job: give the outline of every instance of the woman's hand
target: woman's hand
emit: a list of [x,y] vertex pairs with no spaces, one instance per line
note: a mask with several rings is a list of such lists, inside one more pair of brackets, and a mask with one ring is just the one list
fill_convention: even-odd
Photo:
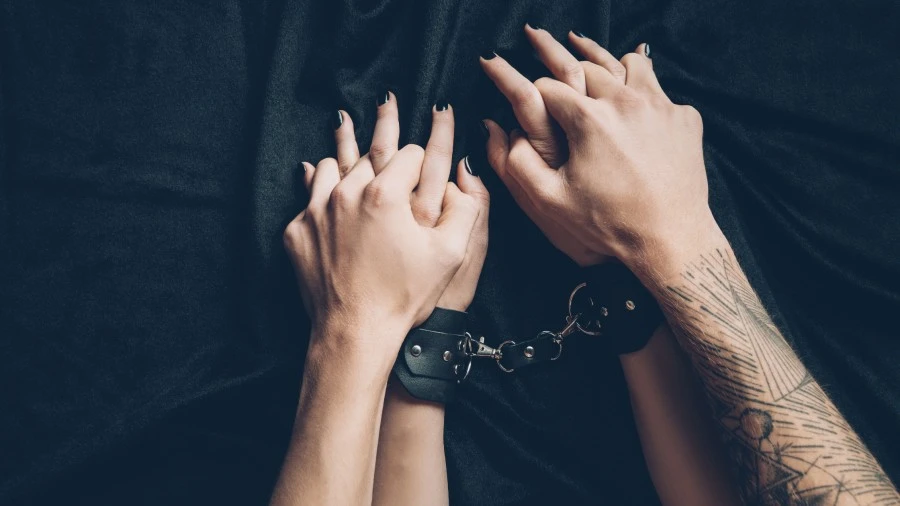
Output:
[[614,255],[634,269],[644,258],[674,245],[703,240],[718,231],[707,203],[708,190],[702,152],[702,124],[699,114],[692,107],[675,105],[664,94],[656,78],[644,44],[618,61],[592,40],[570,34],[570,42],[588,61],[579,61],[545,31],[528,29],[528,34],[542,60],[558,79],[542,78],[529,89],[522,77],[499,57],[482,62],[489,74],[517,80],[516,92],[508,95],[516,108],[530,102],[535,110],[538,99],[563,130],[568,142],[569,159],[557,169],[548,164],[526,137],[515,132],[508,138],[496,124],[488,122],[491,135],[488,144],[489,160],[524,211],[537,223],[554,244],[584,266],[596,255]]
[[[407,331],[429,315],[466,258],[470,236],[479,218],[481,202],[445,181],[432,197],[438,199],[441,206],[433,221],[424,225],[417,220],[411,205],[411,193],[419,182],[429,158],[421,147],[410,145],[398,150],[394,139],[392,149],[384,144],[384,137],[395,137],[388,124],[379,120],[370,154],[346,163],[347,138],[352,137],[352,124],[347,114],[342,112],[343,122],[339,134],[338,153],[345,165],[329,157],[315,167],[305,164],[310,200],[308,207],[290,223],[284,234],[285,245],[296,271],[305,304],[312,320],[313,336],[327,335],[335,341],[350,335],[349,342],[331,342],[329,347],[339,347],[342,354],[351,350],[372,351],[392,362]],[[391,342],[385,342],[384,336],[390,336]]]
[[[448,184],[451,169],[455,126],[453,110],[449,104],[440,104],[432,108],[432,130],[425,152],[418,183],[410,198],[413,216],[422,227],[431,228],[437,226],[442,216]],[[479,177],[471,172],[468,159],[463,159],[457,166],[457,182],[459,190],[472,198],[478,210],[478,216],[460,267],[441,295],[437,307],[463,311],[471,304],[487,251],[488,229],[489,194]],[[387,91],[379,100],[377,120],[369,155],[377,172],[398,150],[400,128],[396,96]],[[346,171],[355,165],[360,158],[352,122],[347,118],[335,132],[339,167]]]

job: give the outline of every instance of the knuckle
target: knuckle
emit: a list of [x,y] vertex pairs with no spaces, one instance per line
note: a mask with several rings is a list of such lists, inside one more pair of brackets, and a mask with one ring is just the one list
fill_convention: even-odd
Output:
[[371,206],[376,207],[383,207],[392,201],[392,193],[388,185],[384,184],[382,180],[375,180],[367,186],[364,192],[365,201]]
[[687,106],[682,106],[682,110],[686,117],[689,123],[693,126],[698,127],[702,129],[703,125],[702,117],[698,110],[692,106],[686,105]]
[[384,159],[390,157],[395,149],[390,143],[384,142],[373,142],[370,148],[369,154],[371,158],[380,159]]
[[302,225],[299,220],[295,220],[289,223],[285,229],[282,236],[283,244],[286,250],[293,250],[299,241],[302,234]]
[[576,60],[572,60],[564,64],[560,70],[563,76],[568,80],[572,81],[576,81],[583,80],[585,72],[583,67],[580,62]]
[[413,212],[418,220],[432,226],[438,221],[441,215],[441,209],[440,202],[427,199],[417,199],[414,203],[413,208]]
[[338,184],[333,190],[328,203],[335,209],[349,209],[354,203],[354,197],[346,185]]

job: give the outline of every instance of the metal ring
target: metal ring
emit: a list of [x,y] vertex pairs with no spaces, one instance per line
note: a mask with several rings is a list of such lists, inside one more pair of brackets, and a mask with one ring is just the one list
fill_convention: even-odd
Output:
[[[570,295],[568,304],[568,308],[569,318],[574,317],[572,310],[572,307],[575,296],[579,291],[587,286],[587,282],[583,282],[574,288]],[[596,331],[588,330],[582,326],[580,322],[576,322],[576,328],[581,332],[587,335],[598,336],[603,333],[600,331]],[[592,306],[594,301],[589,296],[589,300]]]
[[560,341],[554,341],[554,343],[558,345],[558,350],[556,355],[549,360],[554,361],[556,360],[561,356],[563,347],[563,343]]
[[500,358],[496,362],[499,368],[506,373],[510,373],[514,371],[514,368],[508,368],[504,367],[501,363],[502,358],[502,350],[504,346],[509,345],[514,345],[517,343],[512,340],[508,340],[503,342],[496,348],[501,354]]
[[471,370],[472,364],[472,358],[468,356],[468,363],[466,369],[466,370],[463,376],[457,380],[458,384],[460,384],[466,380]]

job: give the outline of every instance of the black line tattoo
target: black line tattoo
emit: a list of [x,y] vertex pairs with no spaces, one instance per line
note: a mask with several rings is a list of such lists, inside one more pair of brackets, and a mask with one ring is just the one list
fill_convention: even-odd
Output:
[[831,506],[846,505],[900,505],[900,495],[878,463],[807,370],[772,321],[730,251],[717,250],[686,266],[681,281],[666,287],[662,302],[680,342],[689,352],[712,403],[715,416],[724,433],[731,457],[736,463],[744,500],[747,505]]

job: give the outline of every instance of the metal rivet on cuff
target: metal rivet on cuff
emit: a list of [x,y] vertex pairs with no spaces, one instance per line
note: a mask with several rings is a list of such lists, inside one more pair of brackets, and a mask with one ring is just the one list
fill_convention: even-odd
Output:
[[627,310],[631,311],[635,309],[635,307],[636,307],[634,302],[630,300],[628,300],[625,302],[625,306]]
[[410,354],[415,357],[417,357],[421,355],[422,351],[422,349],[420,345],[413,345],[410,350]]
[[534,355],[535,351],[533,347],[531,346],[527,346],[524,350],[524,356],[527,358],[532,358]]
[[449,350],[445,351],[444,351],[442,356],[444,361],[449,362],[452,358],[453,355],[452,354]]

